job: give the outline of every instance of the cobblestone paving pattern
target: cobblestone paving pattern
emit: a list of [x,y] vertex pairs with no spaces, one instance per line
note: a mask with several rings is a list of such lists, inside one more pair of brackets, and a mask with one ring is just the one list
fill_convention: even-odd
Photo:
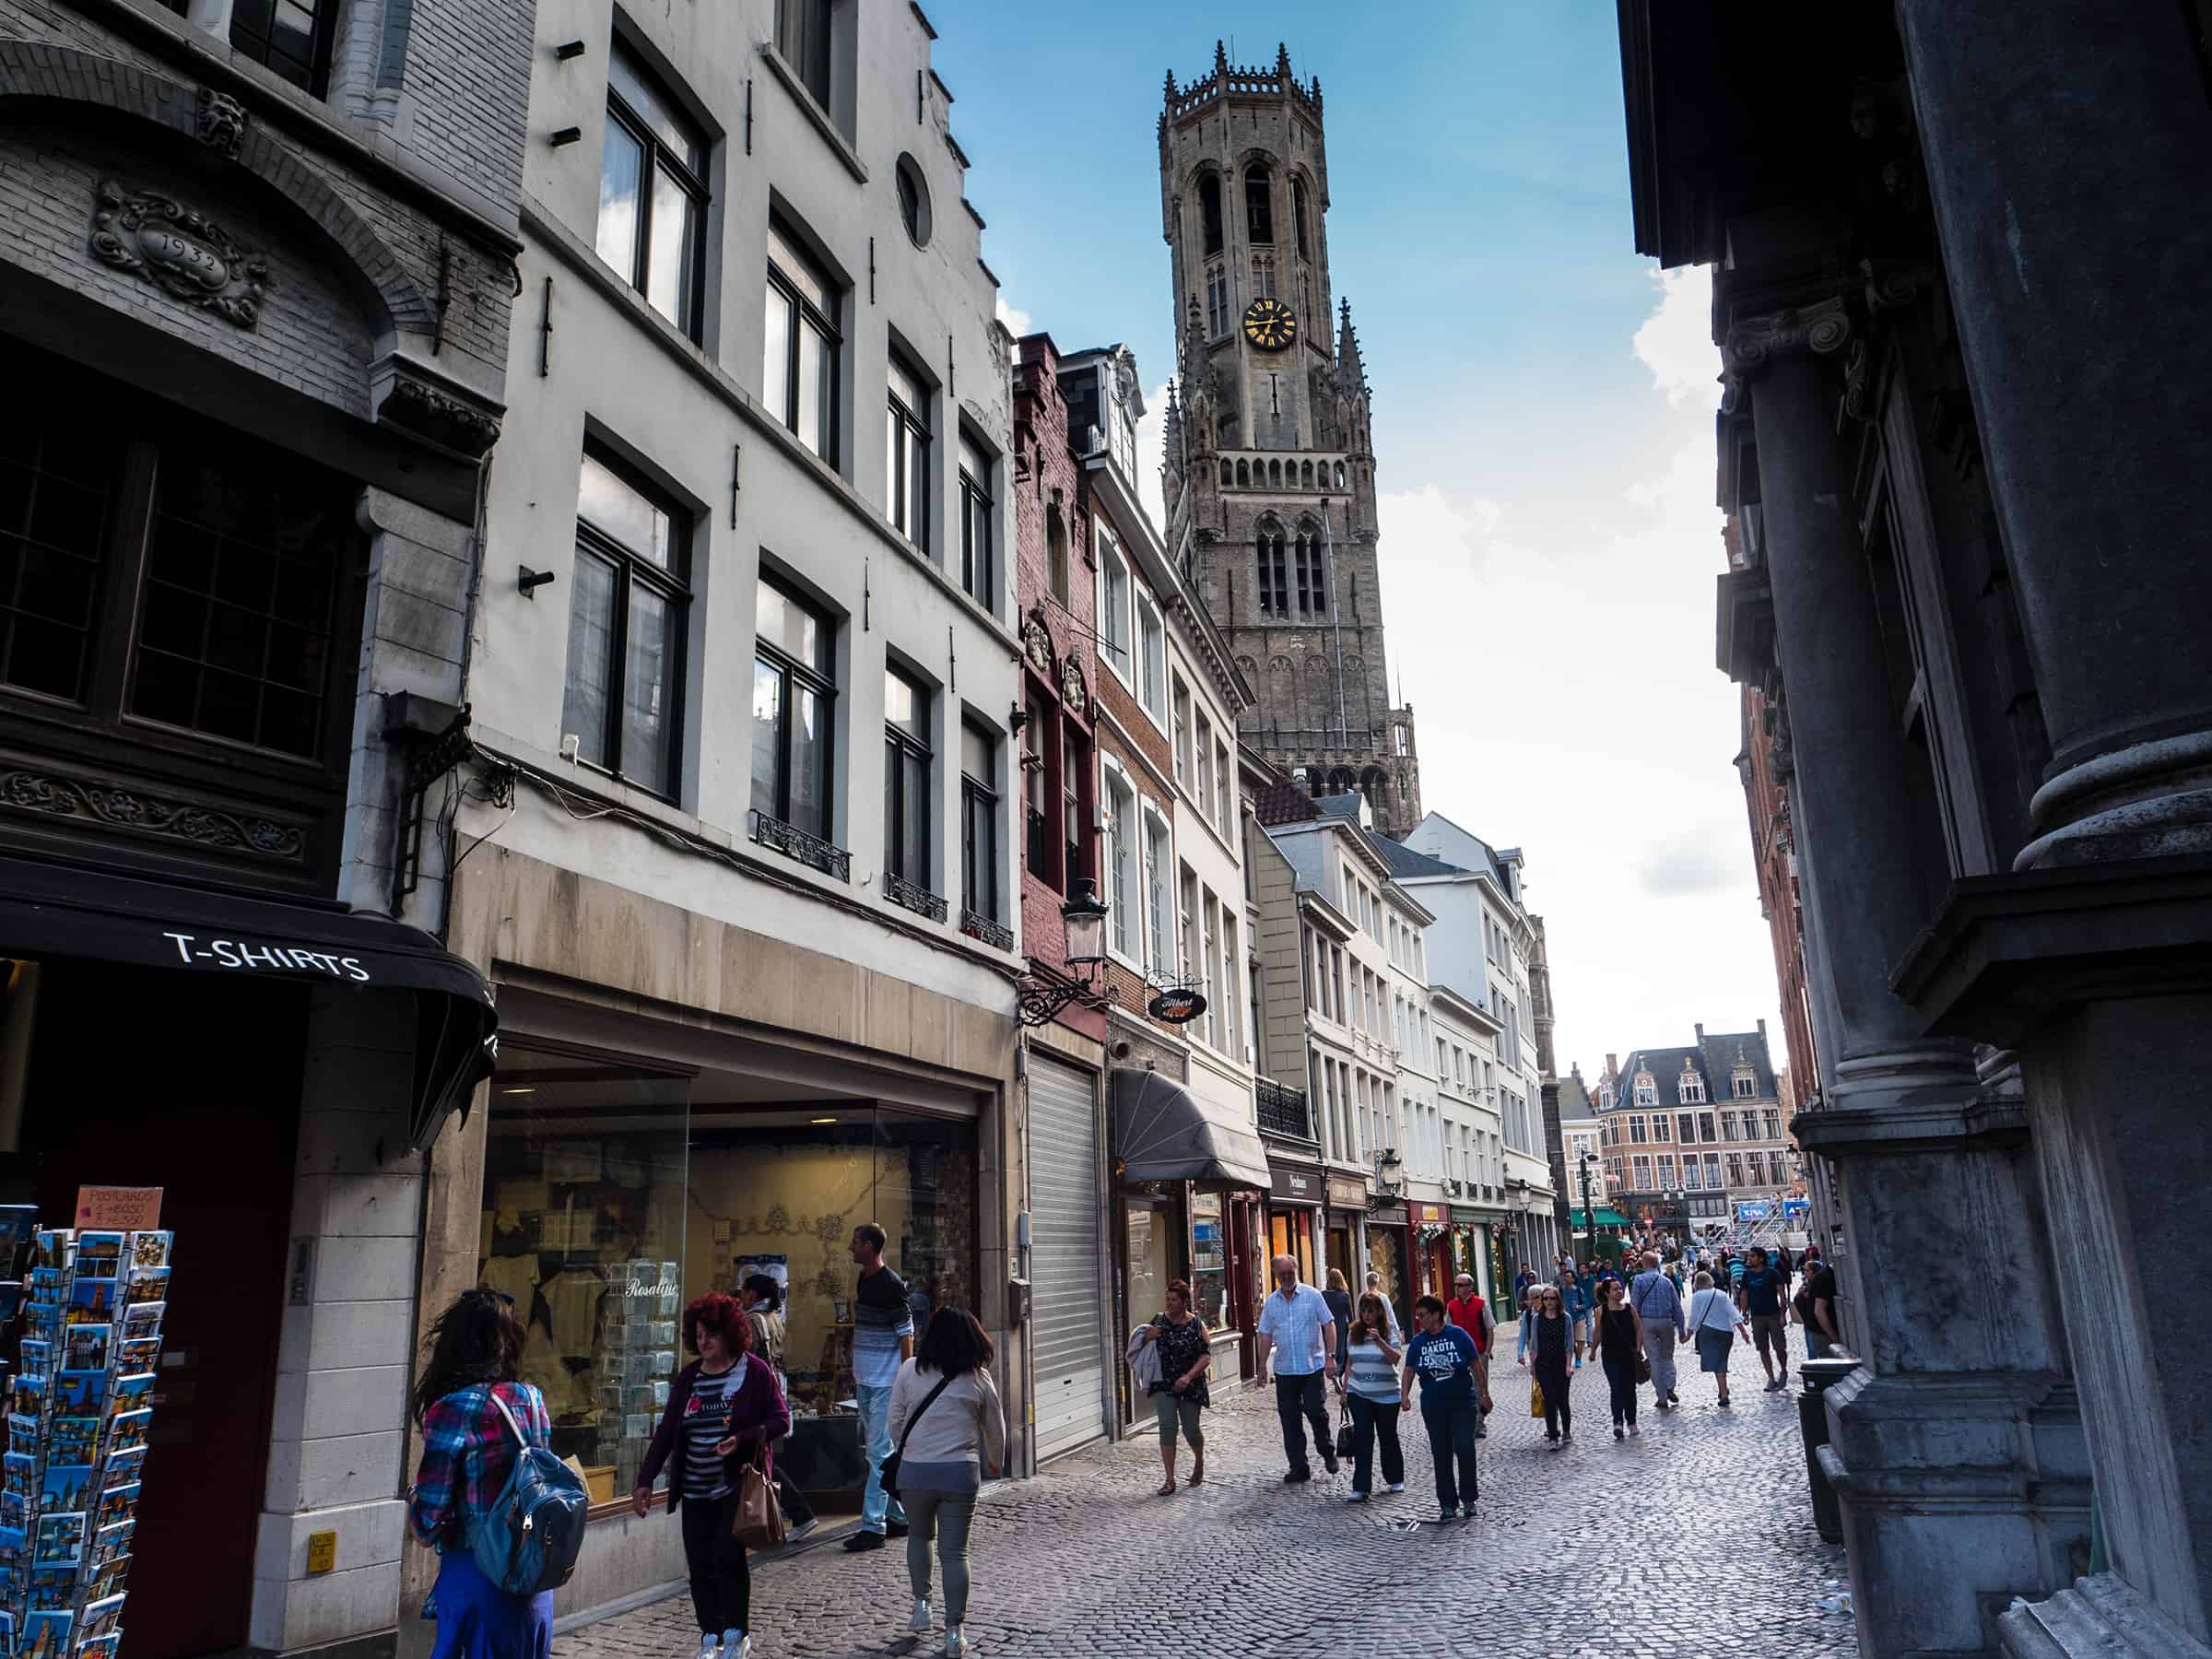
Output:
[[[1612,1441],[1604,1376],[1594,1364],[1575,1376],[1575,1441],[1553,1453],[1526,1410],[1526,1375],[1508,1360],[1494,1371],[1490,1435],[1480,1443],[1477,1519],[1446,1527],[1418,1524],[1435,1516],[1427,1441],[1417,1404],[1403,1425],[1408,1492],[1348,1506],[1349,1471],[1288,1488],[1272,1394],[1217,1389],[1206,1484],[1159,1499],[1157,1441],[1149,1435],[1065,1458],[1033,1479],[993,1483],[980,1506],[971,1544],[971,1652],[995,1659],[1075,1655],[1327,1655],[1399,1659],[1843,1659],[1857,1653],[1853,1621],[1815,1608],[1824,1583],[1844,1577],[1843,1551],[1820,1542],[1812,1525],[1794,1390],[1767,1394],[1756,1362],[1738,1348],[1728,1412],[1685,1348],[1679,1410],[1657,1413],[1641,1389],[1641,1437]],[[830,1537],[755,1570],[756,1659],[936,1654],[943,1639],[912,1637],[902,1541],[855,1557]],[[678,1597],[560,1636],[554,1659],[692,1659],[699,1641],[687,1597]]]

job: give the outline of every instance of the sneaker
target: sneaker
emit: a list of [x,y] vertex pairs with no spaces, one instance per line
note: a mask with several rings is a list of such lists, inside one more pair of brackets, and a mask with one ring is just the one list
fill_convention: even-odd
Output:
[[1478,1440],[1488,1439],[1487,1426],[1478,1425],[1474,1437]]
[[903,1519],[887,1519],[887,1534],[889,1538],[900,1538],[907,1536],[910,1531],[909,1523]]
[[721,1647],[721,1638],[712,1632],[704,1632],[700,1638],[698,1659],[717,1659]]
[[1448,1505],[1442,1507],[1437,1524],[1441,1524],[1453,1523],[1460,1519],[1460,1510],[1455,1506]]
[[1787,1378],[1774,1380],[1768,1384],[1766,1392],[1770,1393],[1782,1391],[1787,1387]]
[[1391,1494],[1402,1494],[1406,1489],[1405,1483],[1400,1482],[1387,1484],[1384,1488],[1385,1492]]
[[1364,1503],[1371,1501],[1371,1495],[1363,1491],[1354,1491],[1345,1499],[1345,1502],[1356,1504]]
[[1624,1429],[1617,1424],[1612,1430],[1613,1437],[1617,1441],[1624,1439]]
[[843,1548],[849,1552],[857,1552],[879,1549],[885,1547],[885,1535],[862,1529],[844,1540]]
[[1332,1476],[1336,1475],[1340,1469],[1339,1461],[1335,1455],[1324,1453],[1324,1466],[1326,1473]]
[[1470,1521],[1475,1520],[1475,1502],[1467,1501],[1461,1506],[1461,1512],[1464,1519]]
[[962,1659],[969,1652],[961,1626],[952,1626],[947,1629],[943,1651],[947,1659]]
[[1312,1477],[1311,1468],[1288,1470],[1283,1477],[1283,1484],[1296,1484],[1310,1481]]
[[1679,1406],[1680,1402],[1678,1393],[1671,1389],[1667,1395],[1667,1401],[1670,1406]]
[[1638,1436],[1640,1431],[1639,1428],[1637,1424],[1632,1423],[1629,1425],[1628,1431],[1630,1436]]
[[913,1601],[910,1628],[915,1635],[927,1635],[932,1628],[932,1618],[930,1604],[926,1597],[915,1597]]
[[733,1629],[724,1630],[721,1651],[721,1659],[749,1659],[752,1646],[748,1633]]
[[795,1543],[807,1535],[818,1527],[819,1524],[818,1518],[811,1517],[804,1521],[787,1526],[786,1543]]

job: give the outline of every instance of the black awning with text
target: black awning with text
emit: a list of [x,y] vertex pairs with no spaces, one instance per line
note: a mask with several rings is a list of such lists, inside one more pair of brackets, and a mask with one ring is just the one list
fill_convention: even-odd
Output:
[[18,855],[0,856],[0,954],[37,959],[75,959],[207,975],[324,982],[363,993],[409,994],[414,997],[417,1032],[411,1139],[422,1147],[491,1068],[497,1025],[491,993],[478,971],[422,931],[383,917],[353,912],[336,905],[262,898],[222,888],[161,880],[102,866]]

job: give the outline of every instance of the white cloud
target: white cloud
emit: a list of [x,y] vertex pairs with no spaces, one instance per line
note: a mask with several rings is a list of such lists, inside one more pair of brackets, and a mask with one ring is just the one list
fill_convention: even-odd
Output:
[[1030,312],[1011,306],[1002,292],[995,297],[995,316],[1018,340],[1035,330]]
[[1661,295],[1658,307],[1635,334],[1632,344],[1635,356],[1647,367],[1672,406],[1690,403],[1709,411],[1718,406],[1720,356],[1711,338],[1711,279],[1706,267],[1695,266],[1650,274]]
[[1136,428],[1135,462],[1140,501],[1162,534],[1166,534],[1167,521],[1160,475],[1169,391],[1165,381],[1145,394],[1146,412]]

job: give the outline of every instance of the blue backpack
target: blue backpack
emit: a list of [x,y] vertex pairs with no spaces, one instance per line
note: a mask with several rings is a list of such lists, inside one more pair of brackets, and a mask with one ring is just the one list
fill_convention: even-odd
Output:
[[527,1597],[564,1585],[574,1571],[584,1534],[590,1499],[582,1480],[547,1447],[533,1445],[494,1388],[487,1392],[521,1444],[516,1462],[503,1490],[476,1524],[471,1555],[485,1578],[506,1593]]

